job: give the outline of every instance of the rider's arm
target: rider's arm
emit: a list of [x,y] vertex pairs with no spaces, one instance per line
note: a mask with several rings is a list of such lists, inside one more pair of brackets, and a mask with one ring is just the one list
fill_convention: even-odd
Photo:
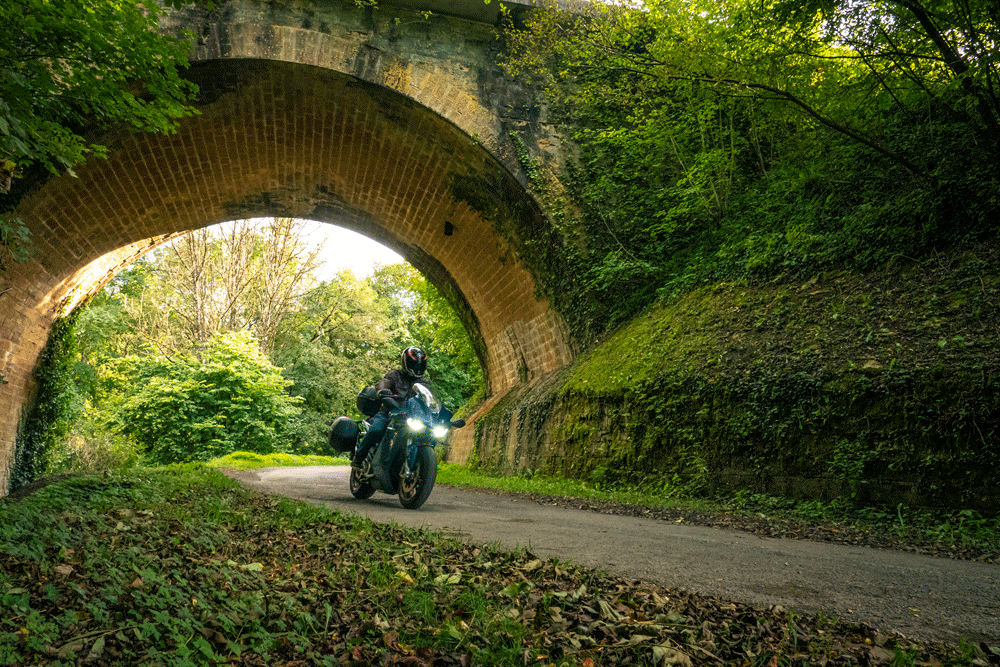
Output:
[[394,394],[395,380],[392,370],[385,375],[375,386],[377,394],[380,398],[385,396]]
[[393,398],[398,401],[401,397],[402,393],[399,386],[399,382],[398,371],[392,370],[387,373],[376,385],[377,395],[381,398],[388,396]]

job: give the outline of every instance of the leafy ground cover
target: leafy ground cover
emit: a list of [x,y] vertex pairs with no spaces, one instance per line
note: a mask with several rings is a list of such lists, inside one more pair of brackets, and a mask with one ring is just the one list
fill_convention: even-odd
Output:
[[190,465],[98,475],[65,474],[0,503],[0,665],[370,665],[762,665],[972,665],[997,660],[986,646],[923,644],[821,616],[806,616],[781,608],[760,609],[615,578],[531,553],[463,543],[395,525],[374,525],[367,520],[252,491],[203,466]]

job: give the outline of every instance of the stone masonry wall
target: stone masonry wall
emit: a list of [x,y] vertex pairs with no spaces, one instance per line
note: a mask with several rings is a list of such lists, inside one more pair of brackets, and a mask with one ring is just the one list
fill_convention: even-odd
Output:
[[510,128],[530,129],[535,138],[546,133],[525,93],[501,77],[495,63],[496,46],[490,25],[442,14],[426,19],[413,9],[361,10],[350,2],[325,0],[313,3],[220,2],[212,12],[193,9],[174,14],[163,29],[193,31],[196,43],[189,76],[200,85],[199,115],[183,121],[174,135],[136,134],[124,129],[93,137],[110,148],[108,159],[89,162],[76,170],[77,177],[41,178],[15,208],[31,229],[34,242],[30,261],[0,274],[0,372],[8,382],[0,387],[0,496],[6,491],[19,417],[34,393],[31,375],[53,320],[135,258],[170,235],[232,219],[277,215],[305,218],[345,226],[370,236],[399,252],[449,295],[476,341],[493,395],[564,366],[573,355],[561,318],[535,295],[535,280],[517,261],[509,246],[509,225],[496,211],[509,211],[542,225],[542,213],[527,191],[511,145]]

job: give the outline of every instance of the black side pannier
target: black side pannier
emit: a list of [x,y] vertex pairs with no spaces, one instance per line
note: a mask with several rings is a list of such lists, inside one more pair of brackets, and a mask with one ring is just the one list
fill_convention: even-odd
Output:
[[361,414],[367,417],[372,417],[381,409],[381,402],[377,395],[375,387],[371,386],[363,389],[358,395],[356,401],[356,407]]
[[359,432],[358,423],[346,416],[340,416],[332,424],[329,443],[332,450],[342,453],[346,453],[352,451],[357,443]]

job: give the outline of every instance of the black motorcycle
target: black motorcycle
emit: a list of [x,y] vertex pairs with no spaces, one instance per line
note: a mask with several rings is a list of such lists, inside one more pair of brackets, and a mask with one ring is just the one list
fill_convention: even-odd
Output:
[[[357,403],[359,411],[366,416],[366,420],[356,421],[346,417],[339,417],[333,422],[330,438],[331,447],[342,453],[351,452],[352,458],[370,426],[370,418],[376,414],[384,402],[390,407],[390,421],[382,440],[371,449],[364,460],[351,468],[350,487],[352,494],[359,499],[369,498],[376,491],[398,495],[403,508],[418,509],[426,501],[435,483],[437,471],[436,445],[446,439],[452,429],[465,426],[464,420],[451,420],[452,414],[427,386],[418,383],[413,386],[414,395],[405,400],[405,405],[401,407],[398,400],[391,397],[376,399],[373,388],[367,388],[359,394]],[[375,460],[388,461],[388,484],[384,484],[374,472]],[[386,447],[391,448],[387,456],[380,456]]]

